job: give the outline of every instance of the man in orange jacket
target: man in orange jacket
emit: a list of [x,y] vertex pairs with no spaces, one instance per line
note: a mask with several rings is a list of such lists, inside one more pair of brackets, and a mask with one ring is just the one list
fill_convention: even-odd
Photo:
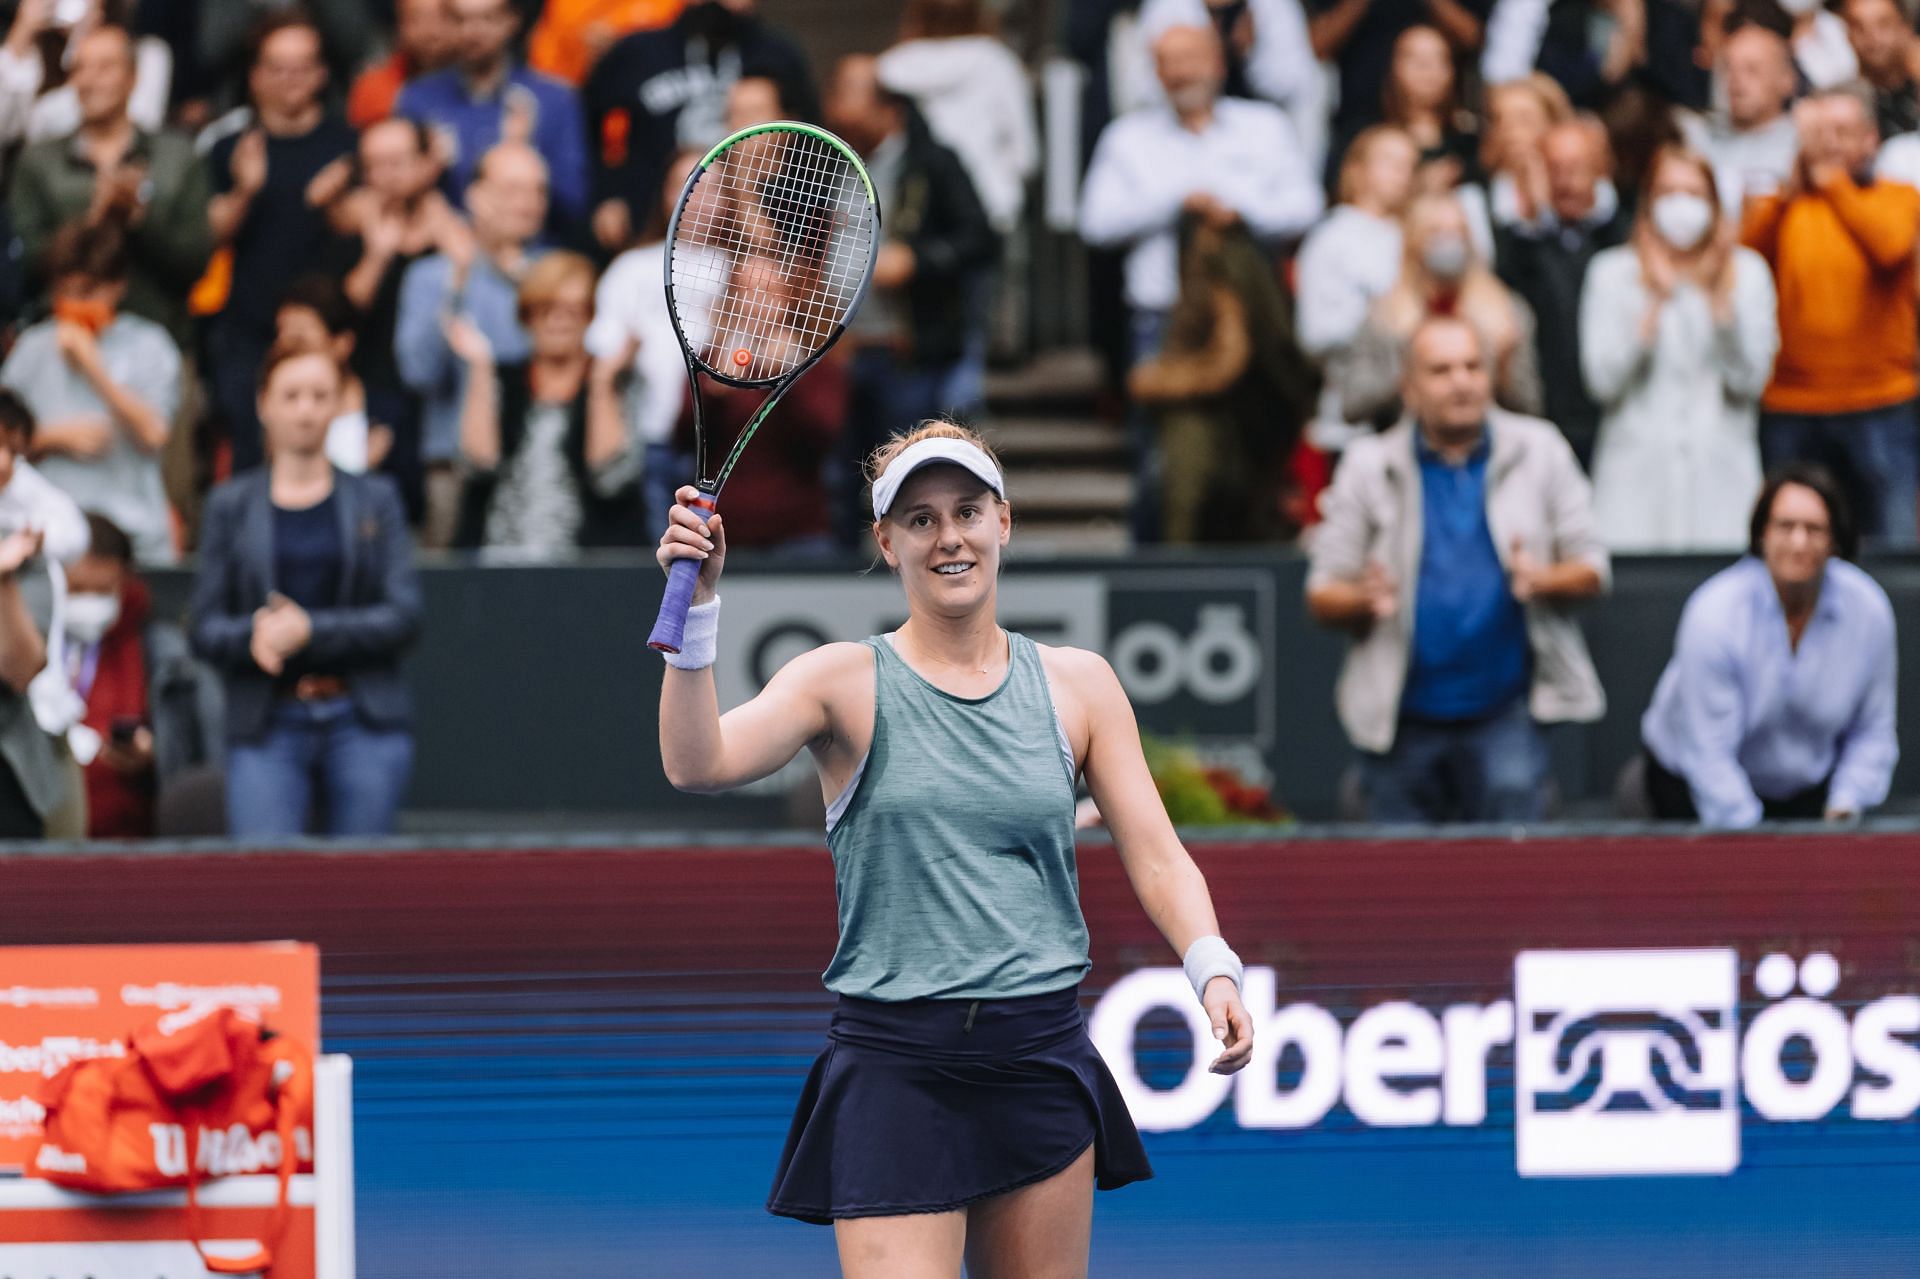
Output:
[[1802,146],[1796,168],[1784,191],[1747,201],[1742,240],[1768,259],[1776,275],[1781,346],[1771,382],[1763,395],[1762,452],[1768,468],[1790,461],[1819,461],[1838,473],[1861,520],[1862,532],[1887,545],[1920,543],[1920,420],[1917,416],[1915,243],[1920,236],[1920,192],[1905,184],[1874,180],[1873,166],[1879,140],[1870,88],[1851,83],[1813,96],[1795,108]]

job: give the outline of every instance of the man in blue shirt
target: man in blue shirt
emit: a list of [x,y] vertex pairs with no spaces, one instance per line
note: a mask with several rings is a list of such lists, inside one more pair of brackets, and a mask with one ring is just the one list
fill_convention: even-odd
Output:
[[1716,829],[1750,827],[1765,819],[1852,819],[1885,799],[1897,758],[1895,621],[1889,599],[1879,585],[1849,561],[1857,550],[1857,532],[1838,485],[1822,467],[1796,463],[1778,470],[1764,487],[1751,521],[1749,554],[1699,587],[1685,606],[1672,656],[1642,722],[1649,801],[1658,819],[1698,821]]
[[423,466],[426,508],[421,537],[423,545],[439,548],[450,544],[458,508],[461,481],[454,471],[466,369],[447,343],[446,326],[454,316],[466,319],[482,332],[502,364],[526,359],[530,340],[518,316],[518,282],[542,251],[533,244],[547,211],[547,170],[539,155],[523,144],[501,143],[484,154],[468,194],[473,234],[450,237],[447,249],[415,261],[402,277],[395,321],[394,354],[401,381],[422,400],[420,459]]
[[456,65],[407,83],[396,102],[395,114],[432,125],[449,151],[445,188],[456,201],[472,181],[481,156],[502,140],[528,143],[544,157],[550,172],[550,214],[548,230],[562,240],[582,233],[588,204],[589,165],[581,103],[572,87],[514,62],[512,50],[521,19],[509,0],[448,0],[458,53]]
[[1343,725],[1361,753],[1368,819],[1381,822],[1530,821],[1542,817],[1548,768],[1540,723],[1599,718],[1605,701],[1572,610],[1606,588],[1610,564],[1591,523],[1591,490],[1562,434],[1549,423],[1492,408],[1490,370],[1484,338],[1462,319],[1435,315],[1421,323],[1408,343],[1402,392],[1410,418],[1349,448],[1326,499],[1308,577],[1308,605],[1317,620],[1355,636],[1335,694]]

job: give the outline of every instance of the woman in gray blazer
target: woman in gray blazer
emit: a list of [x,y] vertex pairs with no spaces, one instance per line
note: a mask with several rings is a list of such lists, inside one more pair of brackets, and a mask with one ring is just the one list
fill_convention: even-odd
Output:
[[336,412],[343,374],[329,353],[284,342],[273,347],[262,368],[258,404],[270,461],[215,490],[206,509],[191,608],[193,648],[225,676],[228,738],[227,804],[230,834],[240,838],[294,836],[313,830],[329,835],[391,834],[412,769],[410,704],[398,659],[421,629],[421,592],[400,500],[390,479],[337,472],[325,457],[326,431]]

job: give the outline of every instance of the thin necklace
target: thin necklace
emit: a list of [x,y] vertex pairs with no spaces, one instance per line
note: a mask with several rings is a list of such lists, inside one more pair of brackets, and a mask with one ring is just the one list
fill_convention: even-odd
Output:
[[[968,674],[989,675],[991,670],[986,667],[975,668],[950,662],[926,652],[920,652],[922,660],[935,665],[941,666],[949,670]],[[996,633],[1005,643],[1005,633],[1003,629],[996,627]]]

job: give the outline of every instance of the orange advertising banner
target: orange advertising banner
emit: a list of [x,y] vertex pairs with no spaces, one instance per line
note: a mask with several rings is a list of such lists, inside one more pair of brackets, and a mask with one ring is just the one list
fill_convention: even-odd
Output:
[[262,1022],[318,1050],[318,951],[314,945],[290,942],[242,944],[37,947],[0,947],[0,1170],[18,1170],[26,1164],[40,1136],[43,1111],[37,1099],[41,1084],[74,1060],[122,1055],[127,1036],[169,1012],[210,1003],[257,1011]]

